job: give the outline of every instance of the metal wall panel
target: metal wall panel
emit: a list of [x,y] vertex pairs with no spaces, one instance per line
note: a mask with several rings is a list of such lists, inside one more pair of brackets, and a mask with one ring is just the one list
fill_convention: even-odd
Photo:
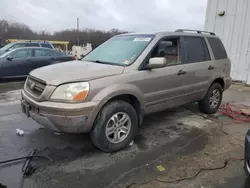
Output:
[[[207,0],[207,7],[205,25],[205,30],[214,31],[222,40],[224,44],[230,58],[232,62],[232,68],[231,75],[234,80],[238,80],[250,84],[250,53],[249,55],[250,47],[250,0]],[[217,14],[221,11],[225,11],[225,16],[220,16]]]

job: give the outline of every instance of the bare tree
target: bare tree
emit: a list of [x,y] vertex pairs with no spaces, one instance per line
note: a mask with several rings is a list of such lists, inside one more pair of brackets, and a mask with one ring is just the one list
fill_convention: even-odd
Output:
[[14,22],[9,22],[5,20],[0,20],[0,39],[6,39],[4,40],[11,38],[19,39],[36,40],[58,40],[69,41],[70,43],[70,47],[77,44],[77,38],[79,34],[79,38],[80,44],[92,43],[93,48],[97,47],[99,45],[113,36],[122,33],[126,33],[126,31],[122,31],[117,29],[111,29],[110,31],[106,31],[91,29],[84,29],[79,31],[79,32],[75,29],[68,30],[70,29],[68,29],[56,32],[52,34],[44,30],[39,32],[36,32],[31,29],[28,25],[22,23]]

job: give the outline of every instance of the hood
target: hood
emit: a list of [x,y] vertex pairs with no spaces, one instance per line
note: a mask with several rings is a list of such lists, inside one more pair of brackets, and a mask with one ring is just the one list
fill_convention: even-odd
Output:
[[69,61],[64,63],[60,63],[52,65],[47,66],[33,70],[30,74],[32,76],[36,78],[38,78],[44,81],[49,85],[58,85],[69,82],[80,81],[88,81],[90,80],[123,73],[124,67],[112,65],[103,64],[84,61]]

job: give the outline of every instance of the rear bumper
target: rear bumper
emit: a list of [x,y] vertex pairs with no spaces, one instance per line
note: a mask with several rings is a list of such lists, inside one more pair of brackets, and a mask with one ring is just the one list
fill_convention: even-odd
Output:
[[37,122],[43,126],[51,130],[56,132],[75,133],[85,133],[91,130],[94,119],[90,119],[94,116],[92,114],[95,110],[95,108],[98,104],[98,102],[74,103],[64,103],[52,102],[48,101],[40,102],[34,100],[27,95],[26,95],[25,91],[21,91],[22,99],[21,103],[23,112],[29,117],[30,117]]

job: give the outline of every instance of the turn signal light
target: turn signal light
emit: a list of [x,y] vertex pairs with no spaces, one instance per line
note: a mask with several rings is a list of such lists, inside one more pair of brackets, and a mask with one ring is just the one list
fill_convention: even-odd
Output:
[[82,101],[87,97],[88,91],[85,90],[80,92],[74,96],[73,100],[78,101]]

